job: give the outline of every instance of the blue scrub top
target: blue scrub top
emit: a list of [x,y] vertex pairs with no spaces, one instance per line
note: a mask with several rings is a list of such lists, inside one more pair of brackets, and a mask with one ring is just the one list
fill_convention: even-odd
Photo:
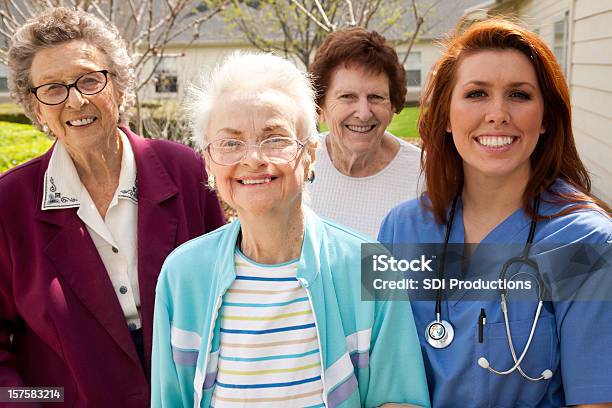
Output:
[[[446,349],[435,349],[428,344],[424,335],[426,327],[435,317],[435,301],[411,301],[412,307],[423,354],[430,393],[433,407],[555,407],[612,401],[612,302],[545,302],[540,315],[537,328],[529,350],[521,365],[524,372],[531,377],[538,377],[546,368],[554,372],[551,379],[532,382],[522,377],[518,371],[502,377],[480,367],[477,362],[481,356],[486,357],[493,368],[501,371],[511,368],[514,364],[510,351],[499,301],[451,301],[442,301],[442,318],[451,322],[455,330],[455,339]],[[534,251],[538,243],[571,243],[612,244],[612,219],[603,213],[595,210],[581,210],[566,215],[538,222],[534,239]],[[382,244],[415,243],[443,243],[446,226],[435,223],[432,213],[424,208],[417,199],[394,207],[383,221],[378,238]],[[510,328],[518,358],[522,352],[530,332],[538,301],[534,294],[534,301],[509,302]],[[521,208],[511,215],[488,234],[481,243],[510,243],[525,244],[531,220]],[[449,243],[464,243],[462,206],[459,199]],[[550,194],[543,194],[539,214],[547,215],[554,214],[571,205],[552,204]],[[485,309],[487,317],[482,344],[478,342],[478,318],[481,308]],[[558,181],[553,188],[566,190],[570,188],[566,183]],[[612,294],[612,284],[606,291]]]

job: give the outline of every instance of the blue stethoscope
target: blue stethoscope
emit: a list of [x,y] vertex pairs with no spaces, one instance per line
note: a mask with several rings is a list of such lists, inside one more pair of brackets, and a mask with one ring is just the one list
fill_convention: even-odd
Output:
[[[534,277],[538,286],[538,294],[539,300],[527,342],[523,351],[518,358],[512,339],[507,308],[507,290],[504,286],[500,289],[501,305],[508,344],[515,364],[510,368],[503,371],[492,368],[486,357],[479,357],[478,362],[479,366],[497,375],[508,375],[517,370],[525,378],[531,381],[545,380],[552,378],[552,372],[549,368],[545,370],[537,377],[531,377],[522,370],[521,365],[528,351],[535,332],[543,304],[544,294],[544,286],[540,281],[538,264],[528,257],[533,240],[538,217],[532,217],[528,238],[521,256],[512,258],[506,261],[500,271],[499,279],[504,280],[507,272],[511,266],[522,264],[527,266],[535,271]],[[442,290],[438,288],[436,296],[435,314],[437,318],[426,327],[425,334],[427,341],[432,347],[440,349],[448,347],[454,339],[454,329],[449,321],[441,319]],[[445,257],[454,219],[456,207],[459,195],[456,196],[453,202],[446,228],[444,246],[442,253],[438,278],[443,281],[444,275]],[[534,213],[538,214],[540,201],[538,197],[534,203]],[[527,272],[520,272],[511,277],[511,279],[518,275]]]

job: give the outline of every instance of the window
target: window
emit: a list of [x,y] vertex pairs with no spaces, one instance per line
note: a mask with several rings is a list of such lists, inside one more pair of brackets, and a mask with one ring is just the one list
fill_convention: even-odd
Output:
[[7,68],[4,64],[0,64],[0,92],[8,92],[7,73]]
[[421,51],[411,51],[407,59],[405,67],[406,73],[406,87],[421,87]]
[[556,58],[564,74],[567,75],[567,61],[568,39],[568,13],[566,13],[563,19],[554,23],[554,30],[553,51]]
[[163,58],[157,67],[154,74],[155,88],[156,93],[174,93],[178,92],[178,78],[176,66],[177,64],[177,57],[163,57]]

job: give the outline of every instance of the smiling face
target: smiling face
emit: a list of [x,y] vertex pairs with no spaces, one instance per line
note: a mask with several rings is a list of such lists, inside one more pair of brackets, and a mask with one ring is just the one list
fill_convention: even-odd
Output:
[[339,66],[332,75],[321,110],[321,120],[327,123],[330,130],[330,135],[341,149],[356,155],[362,155],[379,146],[383,138],[385,131],[393,116],[393,108],[390,100],[389,79],[385,73],[373,74],[359,66]]
[[[215,176],[218,193],[222,199],[237,211],[239,216],[250,215],[270,215],[277,211],[298,210],[301,206],[302,191],[308,169],[304,166],[303,155],[308,153],[311,158],[310,163],[314,160],[314,146],[310,143],[298,151],[297,156],[290,162],[277,164],[268,162],[255,147],[249,147],[245,159],[235,164],[227,166],[215,163],[208,152],[205,153],[208,171]],[[211,112],[207,130],[208,142],[223,139],[238,139],[250,145],[258,144],[265,140],[276,137],[296,138],[299,127],[297,105],[291,98],[277,91],[267,91],[252,95],[235,92],[220,98]]]
[[[114,87],[112,74],[108,74],[108,81],[105,88],[100,92],[94,95],[82,95],[73,86],[70,90],[68,99],[59,105],[46,105],[36,100],[35,111],[39,122],[43,125],[47,125],[51,131],[58,139],[71,148],[84,150],[92,147],[101,142],[106,138],[112,138],[116,133],[118,118],[118,107],[122,99],[121,93]],[[50,83],[70,84],[82,75],[94,71],[109,70],[109,63],[105,54],[92,45],[82,41],[73,41],[38,51],[33,58],[31,69],[31,79],[34,87]]]
[[486,50],[463,56],[458,67],[450,105],[450,117],[447,131],[452,133],[454,143],[463,161],[464,174],[467,181],[474,176],[502,177],[509,182],[525,183],[531,172],[530,157],[535,148],[541,134],[545,132],[543,121],[544,103],[534,68],[524,54],[515,50]]

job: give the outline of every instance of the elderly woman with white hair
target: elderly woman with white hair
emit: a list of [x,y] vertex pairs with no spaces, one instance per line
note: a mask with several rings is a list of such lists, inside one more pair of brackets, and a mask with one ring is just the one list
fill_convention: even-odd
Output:
[[313,91],[307,76],[286,60],[269,54],[233,54],[205,80],[204,87],[193,92],[189,106],[195,139],[202,145],[211,180],[221,198],[237,211],[238,220],[181,246],[167,258],[157,286],[152,377],[152,406],[245,407],[372,407],[394,402],[429,406],[427,387],[410,305],[405,302],[361,302],[360,266],[362,237],[318,217],[302,203],[304,186],[311,176],[317,147]]

